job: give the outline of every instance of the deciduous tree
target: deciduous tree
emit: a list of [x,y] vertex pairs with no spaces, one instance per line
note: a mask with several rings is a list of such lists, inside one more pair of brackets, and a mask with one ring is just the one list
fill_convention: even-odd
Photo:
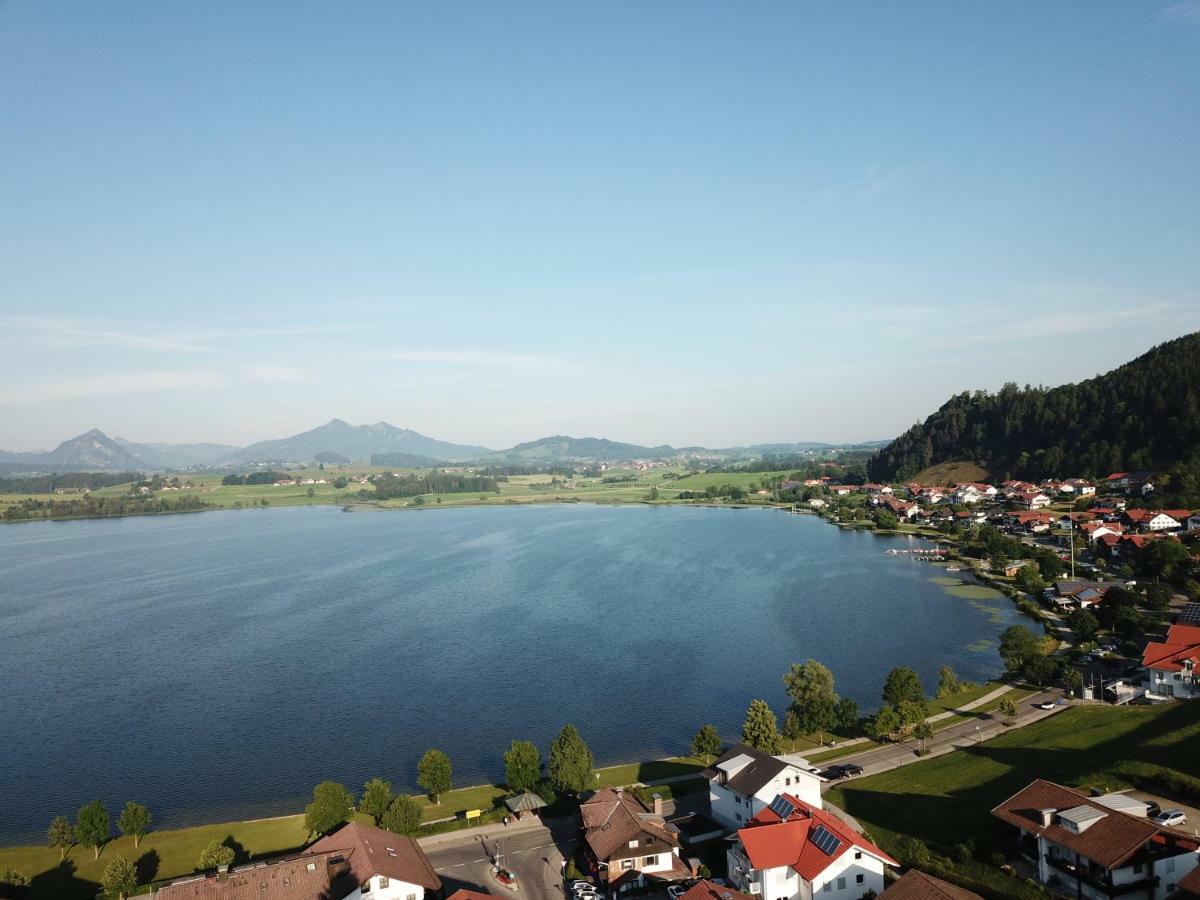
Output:
[[69,848],[75,844],[75,830],[66,816],[58,815],[52,821],[48,830],[48,843],[50,847],[57,847],[60,851],[60,861],[64,858]]
[[359,806],[361,812],[371,816],[377,826],[380,824],[382,816],[393,800],[393,795],[390,783],[376,776],[365,783]]
[[329,780],[320,783],[313,789],[313,801],[305,809],[305,827],[311,835],[322,835],[349,821],[354,811],[354,799],[351,793],[340,783]]
[[144,805],[129,800],[119,815],[117,825],[123,835],[133,837],[135,849],[140,845],[140,841],[148,831],[151,820],[150,813]]
[[542,762],[539,750],[533,742],[527,741],[513,740],[509,751],[504,754],[507,787],[514,791],[527,791],[532,789],[541,778]]
[[122,900],[137,887],[137,874],[135,865],[121,856],[116,856],[106,865],[102,878],[102,882],[105,889],[109,894],[115,894]]
[[380,827],[394,833],[412,836],[418,832],[421,823],[422,811],[420,803],[414,798],[408,795],[395,796],[382,816],[380,822]]
[[102,846],[109,840],[111,832],[111,824],[109,815],[101,800],[95,800],[80,808],[77,814],[75,829],[76,836],[79,842],[92,848],[94,852],[94,858],[98,859]]
[[450,760],[442,751],[435,749],[430,749],[423,756],[418,764],[418,773],[417,784],[425,789],[430,800],[436,805],[440,805],[441,796],[449,791],[452,786],[452,769]]
[[953,669],[949,665],[944,665],[939,669],[938,684],[936,696],[939,699],[947,698],[960,692],[959,684],[957,676]]
[[700,727],[693,739],[691,747],[693,756],[708,762],[720,754],[722,747],[722,743],[715,725],[707,724]]
[[234,848],[222,841],[214,838],[203,849],[198,859],[197,867],[198,871],[210,871],[225,866],[231,866],[237,857]]

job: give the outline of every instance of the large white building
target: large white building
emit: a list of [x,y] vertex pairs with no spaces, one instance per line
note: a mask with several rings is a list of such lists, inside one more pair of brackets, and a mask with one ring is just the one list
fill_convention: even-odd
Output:
[[734,745],[704,773],[710,783],[709,796],[711,817],[727,828],[740,828],[780,794],[787,792],[818,808],[822,806],[820,789],[821,779],[809,770],[807,761],[799,757],[775,757],[741,743]]
[[737,832],[737,839],[727,852],[729,879],[736,887],[765,900],[858,900],[870,891],[877,895],[883,891],[886,867],[899,865],[893,859],[829,812],[806,803],[796,796],[783,793]]
[[1200,626],[1175,624],[1170,627],[1165,642],[1149,642],[1143,652],[1143,664],[1148,673],[1147,696],[1160,699],[1191,699],[1200,697]]
[[1121,812],[1082,793],[1039,779],[996,807],[992,814],[1018,829],[1023,853],[1036,864],[1038,880],[1058,893],[1093,900],[1105,900],[1118,896],[1127,900],[1156,900],[1173,895],[1182,879],[1200,863],[1200,840],[1196,836],[1160,826],[1145,818]]

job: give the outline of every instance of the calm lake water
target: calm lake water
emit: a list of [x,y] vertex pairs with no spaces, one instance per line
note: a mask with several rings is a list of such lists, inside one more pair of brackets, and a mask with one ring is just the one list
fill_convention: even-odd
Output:
[[933,581],[937,567],[883,554],[911,539],[842,531],[811,517],[762,510],[559,506],[359,513],[316,507],[2,526],[0,545],[0,841],[42,840],[50,818],[100,796],[114,814],[128,798],[146,802],[160,825],[296,812],[318,780],[335,778],[356,789],[374,774],[413,787],[417,759],[431,745],[450,754],[458,785],[502,778],[502,753],[512,738],[534,739],[544,751],[563,722],[575,722],[602,764],[682,753],[699,724],[713,722],[732,739],[752,698],[766,698],[781,716],[786,705],[780,676],[792,662],[814,657],[831,666],[840,692],[873,707],[889,668],[909,663],[931,688],[943,662],[974,681],[997,675],[996,637],[1018,615],[1007,600],[955,597]]

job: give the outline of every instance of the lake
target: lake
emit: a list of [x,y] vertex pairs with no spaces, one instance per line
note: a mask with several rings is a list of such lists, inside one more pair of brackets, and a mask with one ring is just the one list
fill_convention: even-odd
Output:
[[940,568],[883,553],[914,540],[838,529],[815,518],[768,510],[627,506],[550,505],[358,513],[322,506],[2,526],[0,539],[0,842],[42,841],[50,818],[100,796],[114,814],[127,799],[146,802],[160,826],[297,812],[320,779],[339,779],[355,790],[375,774],[413,788],[417,759],[432,746],[450,755],[458,786],[503,778],[502,754],[512,738],[535,739],[544,754],[563,722],[575,722],[601,765],[684,753],[698,725],[713,721],[725,738],[736,738],[749,700],[763,697],[781,717],[787,705],[780,676],[792,662],[817,657],[834,671],[839,692],[873,708],[890,667],[912,664],[931,691],[940,665],[951,664],[963,679],[983,680],[999,673],[996,636],[1019,616],[1008,600],[956,597],[933,581]]

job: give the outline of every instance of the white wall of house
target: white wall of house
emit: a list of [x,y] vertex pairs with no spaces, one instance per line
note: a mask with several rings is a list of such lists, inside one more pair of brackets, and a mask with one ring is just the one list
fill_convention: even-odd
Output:
[[1178,699],[1194,699],[1200,696],[1200,671],[1188,671],[1180,672],[1162,669],[1148,669],[1149,674],[1147,688],[1149,694],[1157,698],[1170,697]]
[[817,776],[794,766],[789,765],[752,797],[746,797],[719,783],[715,779],[709,782],[710,816],[728,828],[740,828],[760,811],[768,806],[780,793],[789,793],[808,804],[817,808],[823,808],[820,787],[821,781]]
[[346,900],[423,900],[425,888],[395,879],[389,879],[384,876],[376,875],[369,880],[367,890],[357,889],[347,896]]
[[[760,897],[764,900],[857,900],[870,890],[878,894],[884,891],[884,862],[861,849],[852,848],[830,864],[811,884],[789,866],[760,870],[749,870],[749,863],[738,847],[728,850],[728,870],[732,881],[740,890]],[[748,870],[744,875],[739,873],[739,869]]]

